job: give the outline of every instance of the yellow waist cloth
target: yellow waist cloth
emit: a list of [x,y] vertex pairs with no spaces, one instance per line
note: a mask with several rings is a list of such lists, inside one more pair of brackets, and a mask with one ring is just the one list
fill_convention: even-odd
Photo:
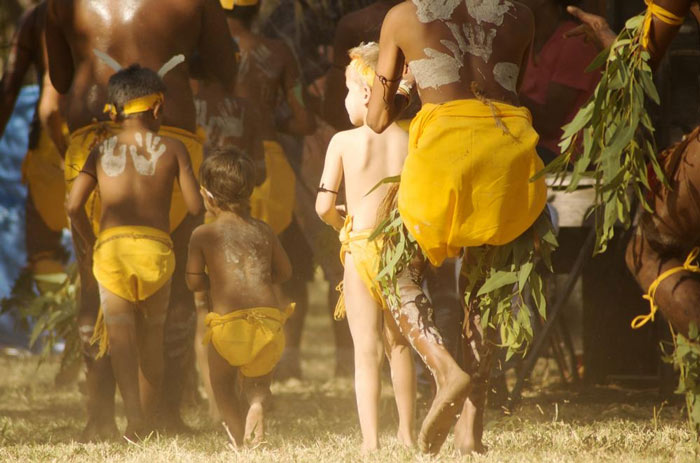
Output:
[[259,186],[255,188],[250,198],[251,212],[252,216],[269,224],[275,233],[279,234],[289,226],[292,220],[295,203],[295,175],[280,144],[274,141],[264,141],[265,161],[267,175],[265,181]]
[[413,235],[432,264],[438,267],[446,258],[458,256],[464,247],[485,245],[503,245],[513,240],[529,228],[539,216],[545,206],[547,189],[543,178],[532,183],[529,179],[544,167],[535,150],[539,137],[532,126],[530,112],[526,109],[500,103],[486,104],[477,100],[458,100],[438,105],[426,103],[412,122],[409,133],[409,153],[402,173],[398,199],[399,211],[408,230]]
[[137,226],[120,226],[101,231],[95,244],[93,256],[93,272],[97,281],[109,291],[131,302],[143,301],[159,290],[170,280],[175,268],[175,258],[172,248],[172,242],[169,235],[163,231],[151,227]]
[[[174,127],[166,126],[161,126],[158,134],[179,140],[184,144],[188,151],[193,171],[197,177],[203,158],[203,146],[205,138],[204,129],[198,126],[196,134],[186,130]],[[182,222],[188,214],[188,210],[178,183],[175,180],[172,196],[170,213],[169,217],[170,221],[170,232],[174,231]]]
[[[101,122],[86,126],[73,132],[70,137],[69,146],[66,153],[65,166],[66,193],[70,192],[73,183],[82,169],[92,149],[107,138],[115,135],[119,129],[119,124],[108,122]],[[166,126],[161,126],[159,134],[179,140],[184,144],[188,151],[194,172],[197,173],[203,159],[203,135],[199,129],[197,134],[178,128]],[[172,194],[170,216],[170,231],[175,230],[187,215],[187,208],[178,184],[175,182]],[[86,210],[96,235],[99,234],[99,225],[101,213],[101,205],[99,199],[99,191],[95,190],[90,196],[86,205]]]
[[211,342],[218,353],[232,366],[239,367],[242,374],[247,377],[256,377],[263,376],[271,372],[281,357],[285,346],[284,324],[294,310],[295,304],[290,304],[284,311],[269,307],[263,307],[237,310],[225,315],[210,313],[205,317],[205,324],[208,328],[203,341],[205,345]]
[[63,169],[63,160],[47,131],[43,127],[40,132],[40,137],[36,147],[27,152],[22,168],[22,180],[28,187],[28,191],[32,201],[45,224],[53,231],[59,231],[68,226],[64,205],[65,201],[65,185]]
[[[339,234],[339,239],[341,243],[340,260],[344,266],[346,253],[351,253],[356,271],[372,297],[382,308],[386,308],[381,289],[376,279],[380,269],[380,263],[382,248],[382,238],[371,240],[367,239],[373,234],[373,229],[353,231],[353,217],[348,214],[344,225]],[[343,318],[345,314],[344,293],[344,287],[338,286],[341,292],[334,316],[336,320]]]

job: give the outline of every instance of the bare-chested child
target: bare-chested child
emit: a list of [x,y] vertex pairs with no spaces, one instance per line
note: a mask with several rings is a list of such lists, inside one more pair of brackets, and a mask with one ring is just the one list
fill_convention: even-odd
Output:
[[[86,249],[92,249],[92,268],[100,290],[101,315],[105,324],[96,326],[96,338],[100,337],[100,354],[104,355],[109,345],[114,374],[123,399],[128,423],[125,434],[128,439],[142,438],[153,427],[152,418],[157,409],[163,375],[163,332],[175,263],[172,240],[169,235],[169,210],[174,181],[177,179],[189,212],[194,215],[201,213],[202,203],[186,147],[178,140],[158,135],[165,85],[157,73],[136,64],[111,76],[108,87],[109,112],[113,121],[121,124],[116,133],[92,149],[71,190],[67,207],[73,225]],[[84,207],[88,199],[95,188],[99,188],[101,207],[100,231],[97,237]],[[82,260],[82,266],[90,262],[90,258]]]
[[[387,192],[387,185],[371,191],[383,178],[400,175],[408,150],[407,133],[394,123],[381,134],[374,133],[365,122],[379,48],[374,41],[350,50],[351,62],[346,71],[346,83],[348,91],[345,104],[350,120],[357,128],[336,133],[329,145],[316,203],[317,212],[324,221],[340,232],[341,254],[345,268],[343,283],[346,312],[354,345],[356,398],[363,440],[363,452],[372,451],[378,447],[378,410],[380,394],[380,369],[382,357],[382,336],[385,351],[390,363],[399,419],[398,439],[404,444],[411,446],[414,442],[413,432],[416,394],[415,375],[410,346],[399,330],[389,310],[381,310],[385,304],[376,280],[379,270],[380,240],[368,240],[377,224],[377,212]],[[347,205],[347,215],[344,219],[336,205],[337,193],[344,177]]]
[[[249,200],[254,187],[255,167],[248,157],[234,147],[213,153],[205,160],[200,169],[201,191],[206,209],[216,218],[212,223],[202,225],[195,230],[190,242],[187,266],[187,283],[190,290],[197,292],[210,291],[212,311],[206,318],[207,332],[205,342],[209,345],[208,356],[211,384],[219,411],[236,444],[241,446],[246,440],[256,444],[262,441],[264,434],[264,404],[270,393],[271,373],[281,356],[285,346],[284,323],[293,310],[293,304],[281,311],[273,286],[285,281],[292,275],[288,257],[270,226],[250,216]],[[243,384],[241,398],[234,393],[239,373]],[[241,399],[247,399],[249,406],[244,422]]]

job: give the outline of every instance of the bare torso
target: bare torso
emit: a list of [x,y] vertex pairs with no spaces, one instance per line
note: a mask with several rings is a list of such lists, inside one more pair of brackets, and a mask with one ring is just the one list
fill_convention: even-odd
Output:
[[[393,28],[395,43],[416,79],[422,103],[441,103],[454,100],[476,97],[474,88],[484,97],[513,104],[518,104],[517,91],[520,77],[531,43],[534,24],[531,11],[522,4],[507,0],[448,0],[437,2],[425,0],[411,0],[397,6],[386,16],[401,27]],[[390,79],[397,76],[386,75]]]
[[[176,0],[165,2],[158,0],[50,0],[51,4],[49,27],[47,33],[51,55],[50,67],[52,80],[57,89],[68,94],[66,115],[70,129],[75,130],[97,120],[106,120],[103,113],[108,79],[116,71],[95,56],[95,49],[107,54],[124,67],[136,63],[157,71],[175,55],[190,56],[198,48],[206,61],[217,61],[213,74],[224,79],[235,72],[234,51],[220,6],[213,0]],[[184,63],[176,67],[163,78],[168,88],[167,97],[168,103],[164,107],[163,124],[195,131],[195,110],[189,83],[188,64]]]
[[209,286],[213,312],[220,314],[226,314],[235,310],[258,307],[279,307],[272,284],[273,248],[275,238],[270,228],[262,222],[250,217],[244,218],[227,214],[226,218],[219,216],[216,221],[210,224],[201,226],[195,231],[193,237],[203,254],[209,277]]
[[148,131],[134,130],[122,132],[118,135],[107,139],[94,148],[84,169],[89,172],[93,169],[97,177],[102,207],[101,220],[101,229],[108,229],[116,226],[129,225],[149,226],[169,232],[169,213],[173,184],[179,173],[178,156],[187,158],[186,147],[178,140],[160,136]]
[[362,230],[373,228],[377,225],[377,213],[389,187],[385,185],[380,187],[368,194],[382,179],[400,175],[408,150],[408,138],[406,132],[397,126],[392,124],[383,134],[378,135],[365,126],[337,134],[343,146],[341,155],[348,214],[353,217],[353,229]]

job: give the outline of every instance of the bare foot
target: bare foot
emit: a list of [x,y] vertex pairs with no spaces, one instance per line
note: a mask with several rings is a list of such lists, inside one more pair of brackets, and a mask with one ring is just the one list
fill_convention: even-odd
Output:
[[244,440],[248,444],[255,447],[261,444],[264,438],[264,411],[262,403],[256,402],[250,405],[246,418]]
[[400,443],[405,446],[410,448],[415,446],[415,440],[412,433],[410,432],[405,432],[399,431],[397,434],[397,438]]
[[488,447],[481,443],[472,442],[468,443],[463,443],[455,446],[460,455],[465,456],[476,454],[484,454],[488,452]]
[[363,456],[367,456],[371,455],[376,452],[377,452],[378,448],[378,446],[376,442],[373,444],[368,444],[364,442],[363,441],[361,448],[361,453]]
[[84,443],[115,440],[120,436],[119,431],[114,420],[104,420],[90,419],[80,435],[79,442]]
[[457,419],[457,413],[462,410],[463,405],[469,391],[471,382],[470,376],[460,369],[456,367],[448,376],[443,386],[439,388],[428,413],[421,427],[418,440],[419,447],[422,452],[434,454],[438,453],[448,434],[450,429]]

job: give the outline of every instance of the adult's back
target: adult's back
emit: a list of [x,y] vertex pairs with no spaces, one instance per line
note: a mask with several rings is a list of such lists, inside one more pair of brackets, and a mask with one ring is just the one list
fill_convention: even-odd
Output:
[[[98,120],[107,120],[102,110],[106,97],[107,80],[116,71],[95,55],[94,50],[98,50],[113,58],[121,67],[135,63],[156,70],[176,55],[182,54],[187,58],[197,49],[201,55],[203,64],[210,73],[226,84],[231,82],[235,73],[235,51],[227,29],[223,12],[217,0],[126,0],[119,1],[102,0],[50,0],[46,33],[51,80],[59,92],[68,94],[66,112],[69,128],[75,130]],[[163,124],[195,131],[195,110],[189,83],[188,65],[184,63],[176,67],[164,77],[168,90],[168,104],[164,107]]]

